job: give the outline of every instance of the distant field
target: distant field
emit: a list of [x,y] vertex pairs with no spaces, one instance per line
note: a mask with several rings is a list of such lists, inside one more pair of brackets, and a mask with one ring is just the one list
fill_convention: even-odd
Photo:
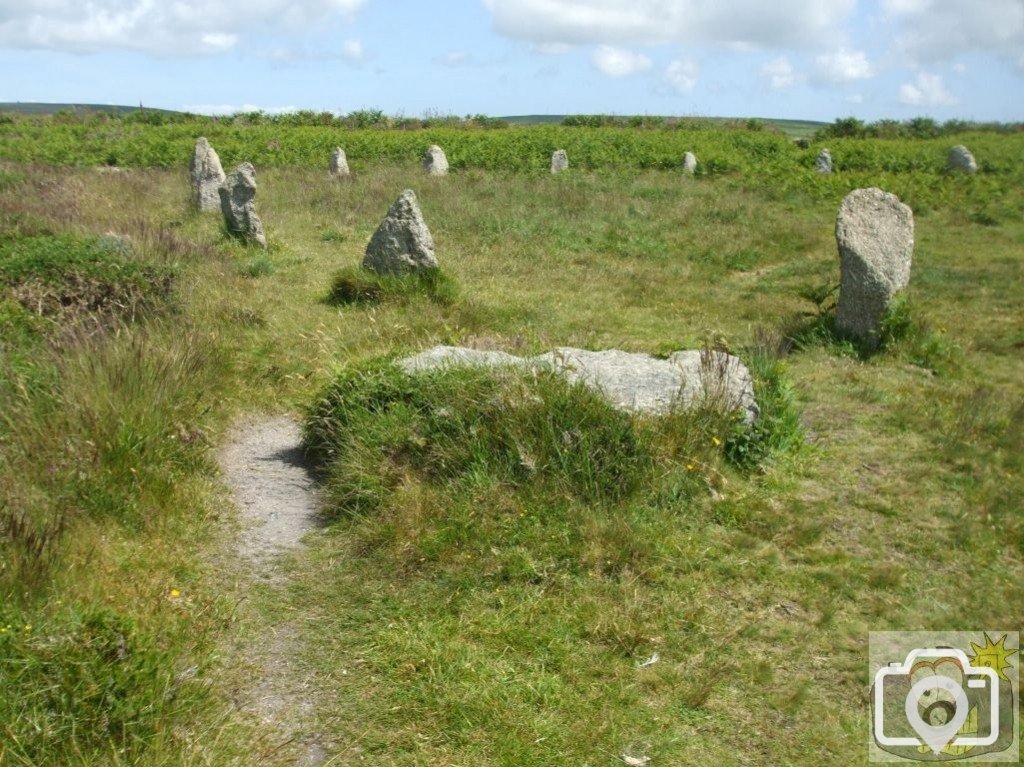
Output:
[[[140,107],[119,105],[23,102],[0,103],[0,114],[5,112],[34,115],[48,115],[63,111],[109,113],[124,115],[137,111]],[[817,130],[827,124],[822,122],[768,118],[753,118],[781,131],[792,139],[809,138]],[[568,115],[515,115],[496,118],[514,125],[559,125]],[[751,118],[701,117],[695,119],[706,120],[712,123],[731,123],[744,122]],[[156,109],[145,107],[146,111],[168,114],[175,114],[177,110]],[[665,120],[677,119],[666,116]]]
[[[780,131],[792,139],[809,138],[818,130],[828,124],[823,122],[771,118],[721,117],[701,117],[692,119],[706,120],[713,123],[723,124],[728,123],[742,123],[750,119],[754,119]],[[515,125],[560,124],[568,115],[521,115],[517,116],[508,116],[497,118]],[[675,119],[666,116],[666,120]]]

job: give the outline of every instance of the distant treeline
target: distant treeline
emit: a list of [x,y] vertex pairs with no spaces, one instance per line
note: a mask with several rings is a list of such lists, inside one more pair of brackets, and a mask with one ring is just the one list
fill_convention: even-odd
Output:
[[1024,130],[1024,123],[979,122],[955,119],[939,122],[929,117],[919,117],[904,121],[885,119],[869,123],[860,120],[854,117],[836,119],[833,123],[818,130],[814,135],[813,140],[819,142],[834,138],[930,139],[972,132],[1016,133]]
[[438,128],[492,129],[509,127],[509,121],[480,114],[461,116],[429,113],[421,118],[386,115],[382,110],[372,109],[356,110],[344,115],[326,111],[302,110],[292,112],[272,113],[261,111],[239,112],[234,114],[210,116],[187,112],[171,112],[143,108],[121,113],[105,110],[74,109],[58,111],[52,114],[9,112],[0,114],[0,123],[10,123],[15,121],[46,122],[57,124],[91,124],[118,123],[156,126],[198,124],[236,126],[271,125],[305,127],[330,127],[354,129],[411,130]]
[[[0,113],[0,122],[9,123],[16,120],[49,121],[59,124],[99,124],[111,122],[160,126],[202,123],[243,126],[262,125],[298,126],[313,127],[320,126],[355,129],[412,130],[436,128],[497,129],[510,127],[513,123],[508,119],[477,114],[463,116],[429,113],[421,118],[388,115],[377,109],[361,109],[342,115],[327,111],[302,110],[280,113],[254,111],[212,116],[186,112],[176,112],[140,108],[129,111],[116,111],[105,109],[76,108],[60,110],[47,115],[37,111]],[[589,128],[606,127],[657,129],[662,128],[688,129],[721,127],[756,131],[777,130],[764,120],[643,115],[626,116],[601,114],[587,115],[580,114],[548,119],[536,118],[537,123]]]

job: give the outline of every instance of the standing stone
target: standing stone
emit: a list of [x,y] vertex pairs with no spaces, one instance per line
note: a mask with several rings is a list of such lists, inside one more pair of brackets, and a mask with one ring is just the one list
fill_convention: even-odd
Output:
[[831,174],[833,170],[833,162],[830,152],[827,148],[823,148],[819,153],[816,160],[816,169],[818,173],[825,174]]
[[346,177],[350,176],[350,170],[347,161],[346,154],[342,148],[336,147],[332,154],[329,165],[329,172],[332,177]]
[[449,165],[444,151],[438,145],[432,145],[428,150],[424,158],[423,164],[428,175],[433,176],[442,176],[447,175],[449,169]]
[[255,210],[255,196],[257,189],[254,168],[251,163],[245,162],[237,167],[226,179],[224,183],[219,189],[221,207],[227,228],[232,234],[249,243],[254,243],[263,248],[268,247],[262,224]]
[[559,149],[553,152],[551,160],[551,173],[556,174],[560,173],[568,169],[569,163],[566,150],[562,149]]
[[947,167],[949,171],[965,173],[971,175],[977,173],[977,164],[975,159],[971,152],[963,145],[957,145],[950,149],[947,159]]
[[418,205],[415,193],[411,190],[404,190],[390,208],[386,217],[374,234],[367,246],[362,267],[381,275],[397,275],[423,272],[439,268],[434,253],[434,242]]
[[683,172],[689,175],[694,175],[696,171],[698,163],[696,156],[692,152],[688,151],[684,153],[683,164]]
[[201,137],[196,142],[194,153],[190,165],[190,173],[194,199],[197,209],[202,212],[217,211],[220,205],[218,188],[225,182],[225,174],[218,156],[205,137]]
[[905,288],[909,282],[914,243],[913,211],[895,196],[876,188],[853,190],[842,202],[837,219],[836,230],[841,272],[840,292],[836,320],[837,330],[864,341],[877,343],[880,324],[897,293]]

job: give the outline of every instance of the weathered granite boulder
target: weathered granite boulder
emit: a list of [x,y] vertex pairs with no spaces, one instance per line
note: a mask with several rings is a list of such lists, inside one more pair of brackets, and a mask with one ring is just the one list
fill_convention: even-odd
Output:
[[450,366],[459,367],[504,367],[525,366],[529,364],[528,360],[504,352],[442,345],[434,347],[411,357],[401,360],[398,364],[408,373],[412,374]]
[[381,275],[396,275],[425,271],[439,268],[435,255],[433,239],[420,211],[415,193],[411,190],[405,190],[398,197],[367,245],[362,266]]
[[553,371],[573,382],[579,382],[598,390],[615,408],[646,414],[662,414],[675,407],[687,409],[705,405],[728,411],[738,410],[746,423],[752,423],[758,416],[751,375],[745,365],[736,357],[716,351],[680,351],[665,360],[642,354],[611,350],[597,352],[564,347],[532,358],[521,358],[502,352],[477,350],[459,347],[440,346],[400,361],[400,367],[411,374],[446,366],[519,367]]
[[425,154],[423,164],[428,175],[433,176],[442,176],[447,175],[449,168],[449,163],[443,150],[438,145],[432,145]]
[[220,207],[219,187],[225,182],[225,174],[218,156],[205,137],[200,137],[196,142],[193,156],[190,163],[190,174],[195,204],[198,210],[202,212],[217,211]]
[[833,164],[832,157],[829,150],[827,148],[823,148],[819,153],[816,159],[816,169],[818,173],[829,174],[833,172]]
[[698,163],[697,159],[694,153],[688,151],[684,153],[683,164],[683,172],[689,175],[694,175],[697,169]]
[[952,172],[964,173],[971,175],[975,174],[978,169],[976,161],[972,153],[964,145],[958,145],[950,148],[947,158],[947,169]]
[[566,150],[562,149],[558,149],[553,152],[551,159],[551,164],[550,169],[552,174],[557,174],[567,170],[569,166],[569,162]]
[[836,232],[840,261],[841,280],[836,322],[838,331],[869,343],[876,343],[881,322],[897,293],[905,288],[909,282],[914,244],[913,212],[895,196],[876,188],[854,190],[842,202],[837,219]]
[[255,197],[257,189],[254,169],[251,163],[245,162],[238,166],[226,179],[224,183],[219,189],[221,207],[228,230],[238,238],[263,248],[268,247],[262,223],[255,210]]
[[342,148],[338,147],[333,151],[329,164],[329,172],[332,177],[346,177],[350,176],[350,170],[347,161],[346,154]]

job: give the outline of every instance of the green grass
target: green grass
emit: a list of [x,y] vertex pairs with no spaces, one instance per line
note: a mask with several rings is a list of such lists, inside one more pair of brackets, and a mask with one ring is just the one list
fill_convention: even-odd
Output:
[[408,300],[417,296],[424,296],[438,304],[449,305],[455,302],[459,295],[458,284],[442,270],[436,269],[402,275],[380,275],[362,268],[348,268],[340,270],[335,276],[327,300],[336,305],[367,303],[377,303],[385,301]]
[[[811,169],[814,153],[743,131],[706,152],[708,173],[690,180],[657,164],[585,164],[562,176],[485,170],[467,153],[496,145],[453,144],[466,161],[446,180],[423,179],[412,146],[365,161],[351,184],[332,184],[320,166],[337,137],[311,128],[281,134],[280,155],[266,148],[274,126],[220,133],[226,164],[261,151],[259,211],[273,242],[272,271],[250,278],[239,249],[224,240],[218,217],[190,213],[183,164],[193,137],[165,128],[92,138],[5,125],[7,156],[92,162],[94,145],[135,152],[130,174],[8,165],[0,173],[0,214],[5,244],[60,239],[89,244],[109,231],[132,237],[134,265],[174,269],[169,308],[64,336],[60,314],[40,315],[7,293],[0,302],[0,516],[4,520],[0,581],[3,621],[34,627],[0,643],[0,677],[24,693],[0,703],[0,764],[288,764],[280,742],[231,707],[251,672],[243,653],[292,621],[324,744],[340,764],[616,765],[626,753],[664,763],[860,764],[867,734],[864,694],[868,630],[1011,626],[1022,612],[1024,464],[1020,313],[1024,215],[1018,136],[960,136],[987,166],[974,179],[943,176],[945,140],[830,142],[840,172],[822,180]],[[707,416],[635,421],[557,380],[441,373],[413,382],[382,361],[438,343],[462,344],[526,355],[564,345],[661,353],[708,344],[739,354],[752,369],[763,416],[753,433]],[[311,411],[309,440],[324,460],[329,523],[288,566],[291,582],[243,589],[226,558],[232,515],[211,459],[233,415],[254,411]],[[830,287],[839,281],[833,222],[848,189],[873,185],[898,193],[916,209],[916,253],[907,301],[890,317],[884,348],[866,355],[829,335]],[[338,270],[359,262],[366,242],[398,191],[415,187],[444,272],[460,290],[443,302],[417,287],[380,300],[327,302]],[[604,134],[581,130],[597,159],[610,150]],[[46,722],[59,737],[43,740],[31,722]]]

